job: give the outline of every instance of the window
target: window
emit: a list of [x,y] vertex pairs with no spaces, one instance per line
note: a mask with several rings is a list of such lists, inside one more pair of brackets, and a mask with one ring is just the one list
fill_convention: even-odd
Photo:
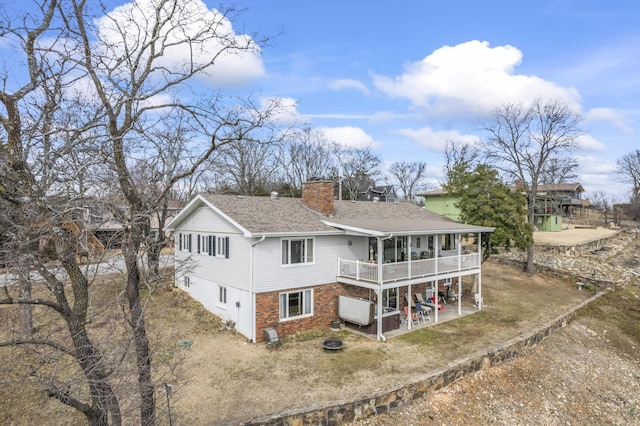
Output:
[[383,290],[383,305],[385,308],[398,309],[397,300],[398,302],[398,289],[396,288],[390,288],[392,289],[387,289]]
[[211,235],[207,237],[207,251],[208,255],[213,256],[215,256],[216,246],[216,240],[215,236]]
[[208,251],[207,236],[203,236],[205,235],[199,237],[201,241],[201,243],[199,243],[199,247],[201,247],[201,253],[203,254],[207,254],[210,252]]
[[456,250],[457,246],[456,245],[456,234],[443,234],[441,239],[442,249],[443,250],[447,251]]
[[190,286],[190,277],[186,275],[183,278],[183,285],[185,288],[189,288]]
[[222,304],[226,305],[227,301],[227,288],[222,286],[220,286],[219,289],[219,303]]
[[184,234],[180,233],[179,236],[179,241],[180,251],[184,251],[191,252],[192,250],[192,235],[190,234]]
[[312,290],[310,289],[285,293],[280,293],[280,320],[289,319],[312,315]]
[[307,239],[282,239],[282,265],[308,263],[313,263],[314,259],[314,241],[311,237]]
[[225,258],[229,258],[229,237],[217,237],[217,256],[224,256]]

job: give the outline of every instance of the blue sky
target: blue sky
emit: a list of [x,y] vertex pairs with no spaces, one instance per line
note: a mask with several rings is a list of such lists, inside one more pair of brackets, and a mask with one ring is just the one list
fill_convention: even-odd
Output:
[[[387,165],[395,161],[426,161],[429,183],[434,188],[442,178],[443,150],[446,140],[469,142],[478,139],[481,122],[502,102],[527,102],[536,97],[560,98],[584,116],[584,131],[577,154],[580,165],[579,180],[589,194],[603,189],[621,201],[626,201],[630,188],[620,184],[615,174],[615,159],[640,147],[640,2],[573,0],[506,1],[349,0],[298,1],[288,0],[238,0],[235,6],[245,10],[230,23],[237,34],[279,35],[257,55],[236,56],[220,63],[204,90],[256,94],[283,99],[294,116],[342,145],[357,146],[371,145]],[[181,0],[198,9],[196,16],[209,15],[219,4],[219,0]],[[128,4],[123,0],[107,0],[108,9]],[[180,63],[181,51],[173,51],[171,60]],[[137,0],[143,6],[154,0]]]
[[385,161],[426,161],[433,185],[441,178],[444,142],[448,139],[467,141],[478,135],[481,120],[496,106],[505,101],[525,102],[533,96],[564,98],[584,116],[585,136],[577,153],[581,167],[579,179],[588,193],[604,189],[625,200],[629,189],[619,184],[614,173],[616,159],[640,146],[640,2],[554,0],[549,1],[241,1],[236,4],[247,9],[233,25],[239,31],[273,34],[283,30],[272,46],[263,49],[264,75],[251,83],[266,95],[295,99],[295,110],[314,127],[321,128],[338,141],[347,144],[372,143]]

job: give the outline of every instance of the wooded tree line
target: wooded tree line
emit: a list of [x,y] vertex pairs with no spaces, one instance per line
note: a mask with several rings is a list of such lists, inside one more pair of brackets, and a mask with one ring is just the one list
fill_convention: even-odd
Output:
[[[356,198],[359,181],[384,179],[395,184],[408,201],[425,188],[426,162],[395,162],[383,178],[383,161],[371,147],[344,148],[314,129],[298,129],[279,120],[286,108],[276,99],[260,103],[250,96],[236,96],[216,90],[195,94],[190,85],[228,58],[255,54],[271,40],[267,37],[234,34],[230,22],[239,12],[232,7],[194,16],[191,1],[161,0],[120,8],[109,16],[85,0],[44,0],[37,10],[22,14],[6,10],[0,16],[0,36],[19,56],[0,71],[0,257],[7,271],[0,294],[1,308],[22,309],[21,324],[4,324],[0,347],[37,347],[46,361],[36,368],[48,395],[82,413],[91,425],[132,423],[155,425],[158,420],[152,349],[146,327],[145,300],[164,276],[159,264],[160,252],[167,242],[163,234],[150,232],[153,219],[161,229],[167,220],[168,200],[206,191],[259,195],[275,190],[297,196],[304,181],[315,176],[342,181],[345,198]],[[539,184],[571,177],[576,165],[571,156],[579,133],[579,118],[560,102],[539,100],[528,106],[512,104],[498,108],[485,127],[488,137],[477,149],[452,143],[447,150],[447,186],[466,195],[467,220],[486,226],[501,220],[506,230],[520,212],[515,204],[504,203],[508,215],[483,223],[486,206],[512,195],[502,182],[518,179],[529,198]],[[123,299],[116,310],[95,312],[92,305],[94,275],[79,263],[78,254],[91,249],[100,256],[99,246],[88,244],[87,232],[76,225],[83,222],[88,202],[97,203],[123,226],[119,241],[126,272],[116,279]],[[94,327],[97,315],[126,326],[127,335],[98,338]],[[528,247],[527,230],[518,224],[516,234],[497,234],[497,243]],[[638,198],[637,181],[638,159],[628,158],[619,164]],[[113,383],[128,376],[136,378],[134,390]],[[470,185],[477,190],[483,184],[487,190],[475,195],[466,191]],[[191,52],[175,61],[176,52]]]

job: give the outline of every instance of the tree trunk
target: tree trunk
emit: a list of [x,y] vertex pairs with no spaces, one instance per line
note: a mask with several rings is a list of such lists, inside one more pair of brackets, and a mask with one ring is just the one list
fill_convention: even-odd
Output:
[[126,247],[124,255],[127,269],[127,277],[126,290],[129,306],[134,342],[136,353],[136,361],[138,376],[138,384],[140,399],[141,425],[146,426],[150,426],[155,425],[155,409],[154,388],[152,380],[151,367],[151,358],[148,338],[146,334],[146,329],[143,309],[140,300],[140,273],[137,258],[138,249],[141,244],[134,238],[130,237],[128,247]]
[[[28,263],[21,261],[19,275],[21,291],[23,300],[31,300],[32,296],[32,284],[30,278],[30,268]],[[23,323],[22,331],[24,336],[29,338],[33,333],[33,324],[32,305],[28,303],[22,306],[23,313],[22,317]]]
[[526,272],[530,274],[534,274],[535,272],[534,257],[534,248],[533,244],[532,244],[527,247],[527,257]]
[[150,277],[154,279],[159,277],[159,265],[160,261],[161,251],[163,247],[162,241],[154,240],[147,248],[147,260],[149,269],[149,273]]
[[[535,227],[535,194],[537,190],[537,187],[529,189],[528,200],[528,217],[529,223],[531,227],[531,231],[533,234]],[[534,257],[534,243],[533,238],[530,243],[527,247],[527,253],[526,266],[525,271],[530,274],[535,274]]]
[[79,410],[85,414],[90,425],[109,425],[109,415],[111,415],[111,425],[120,425],[122,420],[119,404],[116,396],[108,381],[109,374],[105,365],[104,355],[99,351],[89,337],[86,329],[87,313],[89,302],[89,283],[79,267],[75,257],[75,246],[69,243],[70,236],[66,241],[58,241],[57,250],[63,266],[69,277],[73,294],[74,303],[72,308],[68,303],[63,290],[55,292],[57,300],[64,308],[64,316],[75,350],[74,355],[86,378],[90,390],[91,406],[82,403],[69,396],[66,392],[56,389],[50,392],[50,396],[54,397],[66,404]]

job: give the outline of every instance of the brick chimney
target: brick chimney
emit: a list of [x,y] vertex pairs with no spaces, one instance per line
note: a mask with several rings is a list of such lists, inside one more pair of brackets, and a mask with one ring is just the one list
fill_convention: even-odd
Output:
[[328,216],[334,214],[334,185],[333,181],[325,180],[310,180],[302,184],[302,201],[305,206],[314,211]]

